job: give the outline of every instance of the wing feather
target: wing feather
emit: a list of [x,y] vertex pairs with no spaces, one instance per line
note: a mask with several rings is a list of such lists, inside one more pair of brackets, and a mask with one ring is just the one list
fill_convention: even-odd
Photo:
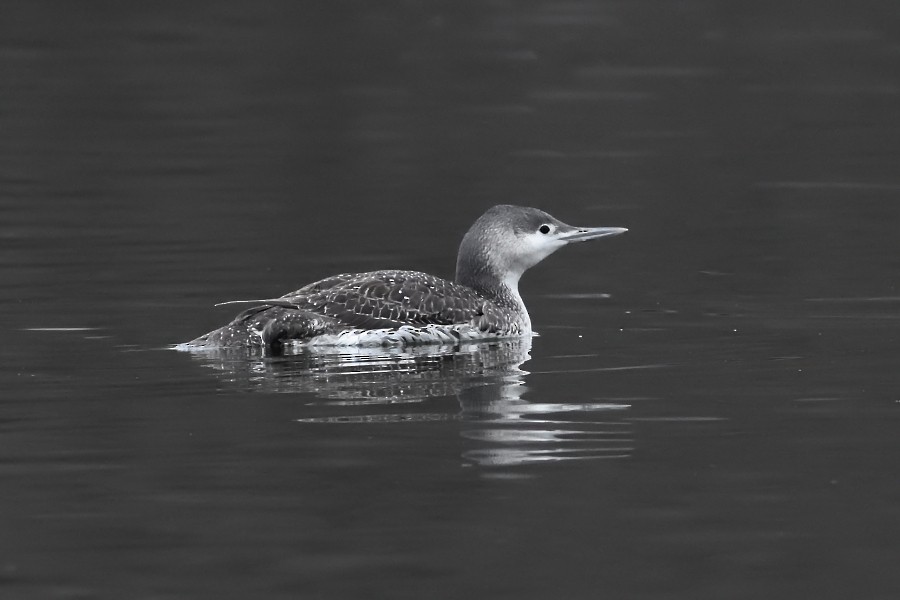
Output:
[[366,329],[389,328],[405,325],[447,325],[471,323],[491,309],[489,302],[470,288],[423,273],[407,271],[376,271],[366,273],[337,275],[310,284],[278,299],[281,306],[288,304],[300,309],[336,319],[351,326]]

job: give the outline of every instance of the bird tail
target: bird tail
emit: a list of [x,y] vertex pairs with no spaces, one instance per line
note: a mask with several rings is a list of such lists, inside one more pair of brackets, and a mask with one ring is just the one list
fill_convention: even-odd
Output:
[[265,350],[280,350],[285,342],[294,341],[301,342],[334,330],[335,319],[299,309],[294,304],[284,303],[285,305],[264,305],[250,308],[240,313],[228,324],[177,347],[189,350],[212,350],[228,348],[261,348]]

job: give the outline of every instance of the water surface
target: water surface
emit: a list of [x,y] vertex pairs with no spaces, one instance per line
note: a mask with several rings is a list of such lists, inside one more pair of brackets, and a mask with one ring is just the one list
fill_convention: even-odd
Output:
[[[735,6],[704,2],[436,3],[406,6],[366,2],[160,5],[148,8],[44,2],[8,3],[0,29],[4,92],[0,97],[0,390],[0,596],[14,598],[895,598],[898,592],[900,357],[898,267],[900,42],[893,3],[872,0],[843,7],[796,1]],[[521,288],[540,336],[529,342],[325,356],[192,355],[167,349],[224,323],[236,311],[215,302],[283,293],[334,272],[407,267],[450,277],[460,236],[485,208],[501,201],[538,206],[573,224],[629,227],[628,235],[565,249],[525,275]]]

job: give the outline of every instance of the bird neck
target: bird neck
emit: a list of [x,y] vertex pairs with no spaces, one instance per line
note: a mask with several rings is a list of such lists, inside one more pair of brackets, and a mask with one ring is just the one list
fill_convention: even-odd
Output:
[[457,260],[456,282],[466,286],[474,290],[484,297],[501,306],[516,312],[526,321],[530,323],[527,311],[518,289],[518,284],[522,273],[498,268],[490,259],[484,251],[476,252],[461,252]]

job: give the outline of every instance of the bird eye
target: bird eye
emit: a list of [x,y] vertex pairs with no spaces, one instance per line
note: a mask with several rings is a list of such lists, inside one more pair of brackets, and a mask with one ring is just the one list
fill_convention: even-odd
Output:
[[539,229],[540,233],[545,234],[546,234],[550,233],[551,229],[550,225],[545,224],[541,225]]

